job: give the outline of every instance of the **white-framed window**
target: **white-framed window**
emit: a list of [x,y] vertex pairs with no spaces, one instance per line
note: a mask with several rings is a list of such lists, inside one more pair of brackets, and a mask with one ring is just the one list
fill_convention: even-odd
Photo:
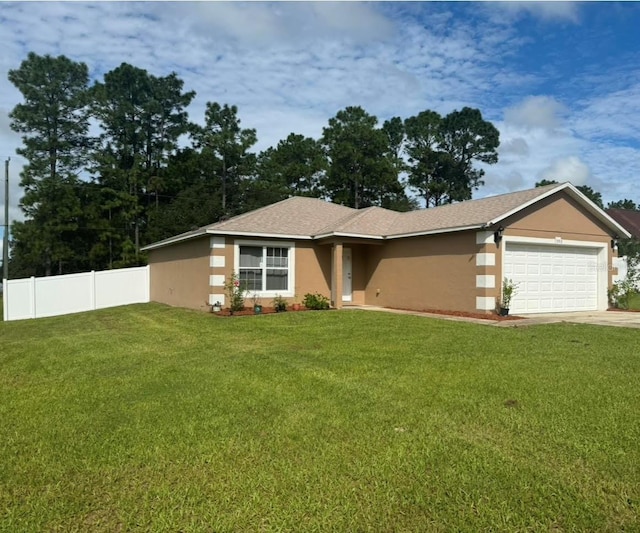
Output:
[[294,270],[295,246],[293,242],[235,241],[235,269],[242,284],[250,294],[257,294],[261,296],[273,296],[277,294],[286,297],[294,297]]

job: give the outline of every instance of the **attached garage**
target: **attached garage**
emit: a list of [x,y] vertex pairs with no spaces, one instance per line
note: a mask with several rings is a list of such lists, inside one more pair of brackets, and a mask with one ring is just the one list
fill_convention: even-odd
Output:
[[511,306],[513,313],[530,313],[592,311],[606,309],[607,269],[602,269],[598,266],[607,264],[606,246],[600,243],[561,244],[547,244],[506,241],[503,259],[503,274],[518,284],[518,289]]

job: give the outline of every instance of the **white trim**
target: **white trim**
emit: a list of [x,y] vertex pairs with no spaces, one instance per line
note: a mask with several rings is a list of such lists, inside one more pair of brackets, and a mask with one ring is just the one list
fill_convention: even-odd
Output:
[[476,288],[495,288],[495,275],[476,275]]
[[476,309],[485,311],[492,310],[496,310],[496,299],[493,297],[476,297]]
[[501,221],[518,212],[556,193],[570,186],[570,183],[566,182],[567,183],[560,184],[556,187],[546,192],[539,195],[532,199],[517,206],[509,211],[505,213],[500,215],[494,219],[487,222],[486,225],[488,226],[496,224]]
[[495,266],[496,262],[495,253],[488,253],[482,252],[476,254],[476,266]]
[[223,275],[210,275],[209,285],[212,287],[223,287],[225,284],[225,276]]
[[620,233],[628,238],[632,235],[611,217],[602,209],[594,203],[569,182],[565,182],[534,198],[524,203],[486,223],[487,226],[494,225],[520,211],[544,199],[565,189],[577,200],[594,215],[606,224],[615,228]]
[[603,248],[607,248],[611,244],[595,241],[565,240],[563,238],[561,243],[556,242],[556,237],[552,238],[525,237],[517,236],[508,236],[504,235],[502,241],[504,243],[525,243],[547,245],[551,246],[566,247]]
[[284,291],[280,290],[249,291],[251,295],[255,294],[259,297],[264,298],[274,297],[277,295],[284,297],[295,297],[295,241],[276,241],[254,240],[234,240],[234,272],[239,273],[239,246],[257,246],[262,247],[289,248],[288,265],[288,290]]
[[222,230],[207,230],[206,233],[214,235],[225,235],[242,237],[257,238],[268,238],[285,239],[308,240],[312,240],[313,237],[306,235],[298,235],[265,233],[253,232],[246,232]]
[[476,234],[476,245],[489,244],[493,242],[494,242],[494,236],[493,232],[489,231],[478,231]]
[[214,255],[210,256],[210,267],[213,268],[221,268],[225,267],[225,256],[217,255]]
[[213,249],[224,249],[226,245],[226,242],[224,237],[211,237],[210,240],[210,248]]
[[[352,302],[353,288],[353,259],[352,248],[343,246],[342,251],[342,302]],[[350,291],[346,294],[345,289],[346,289],[344,276],[345,270],[345,260],[344,262],[345,255],[348,255],[350,263],[349,267],[349,287]]]
[[213,305],[218,301],[220,302],[223,307],[225,304],[225,295],[223,294],[209,294],[209,305]]
[[504,273],[504,265],[506,252],[508,244],[526,244],[541,245],[560,248],[575,248],[598,249],[596,268],[597,272],[598,295],[597,293],[597,310],[602,311],[606,311],[608,307],[608,285],[609,269],[608,256],[610,244],[601,242],[591,241],[563,240],[561,244],[554,238],[519,237],[515,236],[504,236],[502,241],[504,246],[501,261],[501,273]]

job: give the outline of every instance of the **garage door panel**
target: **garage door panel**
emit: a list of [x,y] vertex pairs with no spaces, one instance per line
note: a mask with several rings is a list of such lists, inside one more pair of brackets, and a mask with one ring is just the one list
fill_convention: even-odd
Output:
[[527,275],[533,275],[538,276],[540,272],[540,266],[536,264],[529,264],[527,265],[526,266],[526,271]]
[[553,299],[550,297],[544,297],[539,300],[540,306],[539,304],[539,309],[543,312],[551,312],[553,309]]
[[504,258],[504,275],[519,284],[517,292],[512,301],[512,312],[528,313],[543,312],[589,310],[597,310],[598,273],[595,267],[598,255],[598,249],[516,243],[506,243]]

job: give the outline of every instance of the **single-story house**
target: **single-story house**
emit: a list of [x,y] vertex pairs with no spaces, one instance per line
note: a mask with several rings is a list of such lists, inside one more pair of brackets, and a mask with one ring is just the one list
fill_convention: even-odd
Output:
[[494,313],[503,278],[508,277],[519,285],[511,306],[511,313],[524,313],[605,310],[608,306],[607,290],[610,286],[617,238],[629,236],[628,231],[568,182],[438,207],[402,213],[376,207],[355,209],[313,198],[295,197],[145,246],[150,261],[150,300],[201,310],[218,301],[225,305],[225,283],[234,272],[268,306],[277,294],[291,301],[300,301],[305,293],[318,292],[328,296],[336,309],[348,304],[371,305],[417,310],[438,309]]
[[620,209],[606,209],[607,214],[627,230],[633,238],[640,240],[640,211]]

